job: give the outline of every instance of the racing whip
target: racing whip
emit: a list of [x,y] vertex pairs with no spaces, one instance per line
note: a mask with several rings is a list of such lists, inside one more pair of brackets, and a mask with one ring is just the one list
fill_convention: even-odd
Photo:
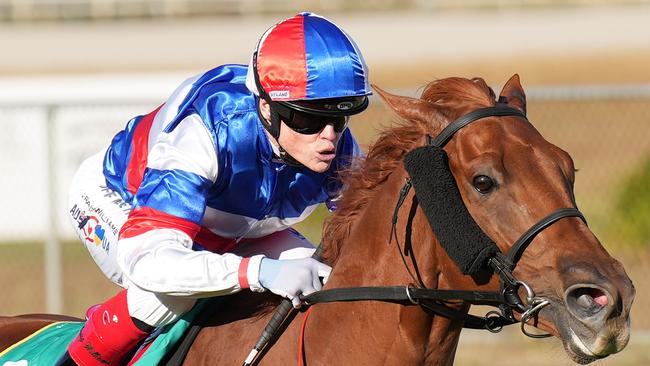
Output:
[[[258,356],[271,342],[275,337],[279,335],[284,328],[291,322],[296,315],[298,310],[293,307],[291,300],[287,299],[283,299],[276,309],[268,324],[264,328],[257,342],[244,361],[243,366],[247,366],[256,365],[259,360]],[[316,249],[311,258],[320,261],[323,248],[322,242]]]

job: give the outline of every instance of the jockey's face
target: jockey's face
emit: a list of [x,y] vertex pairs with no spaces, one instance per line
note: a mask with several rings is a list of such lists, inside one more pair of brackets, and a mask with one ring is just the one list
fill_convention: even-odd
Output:
[[[282,121],[280,130],[279,143],[286,152],[299,162],[312,171],[320,173],[326,171],[330,166],[336,155],[336,148],[342,132],[337,133],[331,123],[326,125],[319,131],[313,134],[302,134],[295,131]],[[260,102],[260,110],[264,118],[270,120],[270,109],[268,104],[262,99]]]
[[320,132],[309,135],[297,133],[282,122],[282,126],[280,131],[279,144],[293,157],[299,162],[311,170],[320,173],[328,169],[336,155],[336,149],[341,133],[336,133],[332,124],[326,125]]

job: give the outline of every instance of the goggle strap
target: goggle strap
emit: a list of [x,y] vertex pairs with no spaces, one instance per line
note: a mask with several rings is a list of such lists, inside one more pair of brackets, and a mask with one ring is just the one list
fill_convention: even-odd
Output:
[[290,166],[297,167],[303,167],[304,165],[296,160],[293,156],[291,156],[278,142],[278,145],[280,153],[280,157],[283,163]]
[[274,110],[275,109],[271,106],[270,110],[271,118],[271,122],[268,128],[269,133],[277,140],[275,141],[279,141],[281,123],[280,125],[280,116],[278,112]]
[[256,106],[258,117],[262,123],[263,127],[277,140],[279,139],[280,129],[280,117],[278,113],[274,109],[270,103],[269,103],[271,115],[271,120],[270,122],[265,119],[262,114],[259,105],[259,100],[256,100]]

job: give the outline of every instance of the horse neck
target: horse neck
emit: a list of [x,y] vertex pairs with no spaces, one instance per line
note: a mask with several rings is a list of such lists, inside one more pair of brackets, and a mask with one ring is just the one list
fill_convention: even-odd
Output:
[[[392,173],[389,177],[375,193],[375,198],[369,200],[361,213],[355,218],[356,222],[351,225],[349,234],[340,247],[338,258],[330,282],[332,287],[368,286],[381,286],[403,284],[405,285],[413,281],[409,275],[401,258],[395,240],[390,240],[391,222],[394,208],[399,195],[399,191],[405,180],[407,174],[403,171]],[[404,207],[400,213],[400,222],[406,219],[408,207]],[[410,206],[410,198],[405,201],[404,206]],[[403,245],[402,238],[399,245]]]
[[[315,309],[313,320],[325,338],[330,331],[334,333],[336,338],[345,337],[355,333],[354,342],[360,348],[374,349],[372,353],[398,355],[403,361],[394,364],[451,364],[461,327],[447,319],[431,316],[418,307],[374,302],[329,304],[325,307]],[[327,288],[406,285],[414,283],[399,253],[395,239],[389,242],[392,215],[401,189],[407,176],[402,169],[392,174],[377,191],[374,199],[370,200],[362,213],[357,217],[346,240],[342,245]],[[431,245],[435,245],[435,239],[424,216],[420,212],[413,217],[411,240],[422,278],[428,287],[438,287],[439,266],[435,261],[439,254],[431,250]],[[413,200],[412,190],[400,210],[396,227],[401,250],[403,249],[406,227]],[[413,272],[412,261],[407,258],[406,262]],[[384,337],[397,337],[388,341]],[[367,332],[373,336],[362,336]],[[368,324],[372,324],[372,329],[368,329]],[[388,360],[384,364],[393,364]],[[391,348],[383,350],[382,346]]]

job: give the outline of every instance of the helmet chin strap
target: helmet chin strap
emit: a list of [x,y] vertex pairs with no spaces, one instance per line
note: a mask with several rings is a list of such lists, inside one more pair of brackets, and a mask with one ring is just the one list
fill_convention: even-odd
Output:
[[268,101],[266,102],[269,104],[270,110],[271,121],[266,120],[260,110],[259,100],[257,104],[257,109],[258,115],[263,125],[266,130],[276,141],[279,152],[279,157],[281,161],[285,164],[290,166],[299,168],[306,167],[289,154],[281,145],[279,139],[281,126],[281,122],[279,113],[274,108],[272,103]]

